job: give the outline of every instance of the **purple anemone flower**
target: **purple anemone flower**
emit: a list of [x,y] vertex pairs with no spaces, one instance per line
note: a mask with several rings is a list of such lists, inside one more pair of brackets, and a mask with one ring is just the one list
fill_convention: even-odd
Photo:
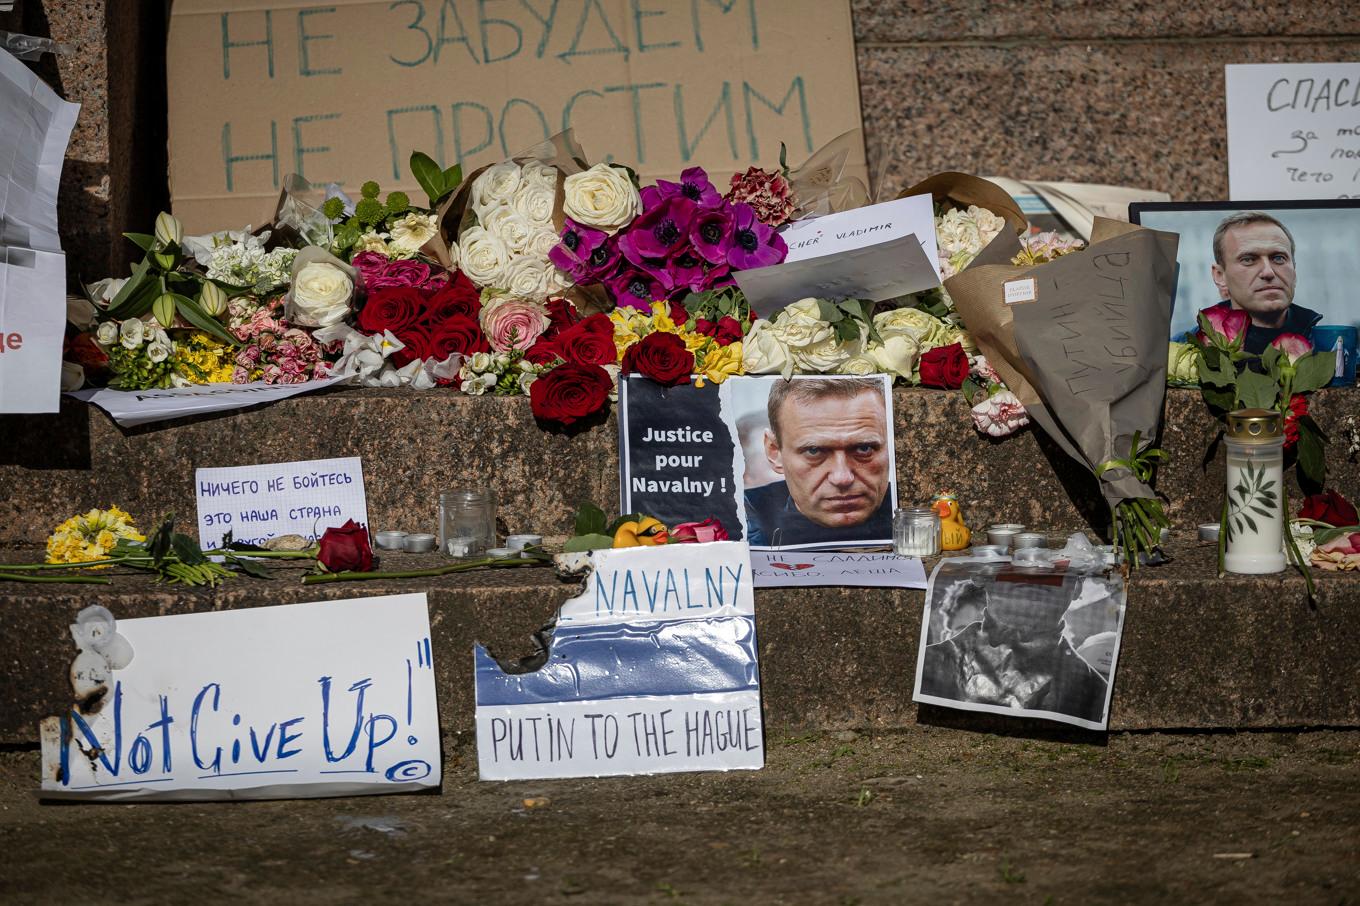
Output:
[[580,225],[569,219],[565,220],[560,243],[549,251],[548,258],[553,265],[565,272],[575,280],[588,276],[593,269],[590,264],[594,252],[604,246],[608,238],[604,232]]
[[733,226],[732,213],[728,204],[721,207],[701,209],[692,220],[689,233],[689,239],[697,254],[710,263],[716,264],[725,263],[733,241]]
[[607,282],[607,286],[614,298],[617,306],[628,307],[649,311],[652,301],[666,299],[668,294],[660,282],[652,275],[641,270],[624,267]]
[[620,237],[619,244],[624,256],[634,264],[641,265],[645,259],[665,259],[687,242],[689,229],[696,209],[694,203],[679,195],[663,200],[660,204],[637,217]]
[[693,167],[684,170],[678,183],[661,180],[657,181],[656,190],[660,198],[682,196],[702,207],[718,207],[722,201],[722,196],[713,185],[702,167]]
[[787,255],[787,245],[784,239],[771,228],[759,220],[754,209],[745,203],[734,203],[733,208],[734,219],[733,240],[726,259],[733,269],[742,270],[762,267],[781,263]]
[[703,285],[694,291],[704,291],[722,288],[735,285],[735,279],[732,275],[730,266],[724,263],[708,268],[705,273]]
[[696,293],[705,289],[705,261],[690,248],[683,247],[666,262],[667,277],[672,289],[684,287]]

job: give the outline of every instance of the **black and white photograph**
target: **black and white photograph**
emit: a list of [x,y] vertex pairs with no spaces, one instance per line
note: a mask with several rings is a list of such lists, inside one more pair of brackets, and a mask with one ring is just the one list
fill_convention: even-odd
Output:
[[858,377],[846,376],[744,377],[726,381],[740,453],[738,460],[748,539],[753,548],[830,548],[892,544],[892,514],[897,501],[890,384],[883,374]]
[[1131,204],[1129,219],[1146,227],[1180,234],[1176,290],[1171,322],[1171,339],[1180,341],[1197,329],[1196,313],[1219,304],[1246,311],[1252,316],[1243,349],[1257,355],[1281,333],[1296,333],[1311,339],[1311,331],[1318,325],[1352,326],[1360,322],[1360,304],[1353,290],[1360,282],[1360,200],[1284,201]]
[[927,591],[913,700],[958,709],[1047,719],[1095,730],[1105,730],[1124,614],[1124,587],[1120,577],[1089,576],[1048,569],[1014,568],[1009,562],[962,559],[943,560],[932,574]]

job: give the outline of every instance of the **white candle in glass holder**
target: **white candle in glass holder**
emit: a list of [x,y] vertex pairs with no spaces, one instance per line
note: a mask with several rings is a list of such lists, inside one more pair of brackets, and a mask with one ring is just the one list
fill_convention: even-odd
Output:
[[1276,573],[1285,570],[1286,560],[1283,550],[1283,444],[1281,417],[1278,412],[1261,409],[1244,409],[1229,413],[1225,443],[1227,450],[1226,494],[1227,498],[1227,535],[1225,547],[1224,566],[1227,571],[1240,574]]

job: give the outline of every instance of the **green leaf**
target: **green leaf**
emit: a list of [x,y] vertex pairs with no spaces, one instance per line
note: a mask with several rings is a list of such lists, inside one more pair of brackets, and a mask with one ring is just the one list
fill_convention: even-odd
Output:
[[123,234],[128,239],[144,251],[150,251],[156,241],[155,236],[150,234],[128,232]]
[[826,300],[818,300],[819,318],[824,321],[831,324],[835,324],[841,321],[845,316],[844,312],[833,302]]
[[606,515],[602,509],[590,502],[584,502],[579,507],[575,518],[574,529],[574,535],[581,536],[602,533],[605,529],[607,522]]
[[192,566],[206,562],[207,558],[195,542],[187,536],[179,533],[174,533],[171,537],[171,548],[176,556],[182,563]]
[[1201,384],[1219,387],[1231,387],[1237,377],[1237,372],[1231,361],[1214,350],[1209,350],[1197,361],[1197,369]]
[[155,565],[159,566],[169,551],[173,532],[174,518],[173,514],[168,514],[147,542],[147,550]]
[[133,265],[130,276],[110,302],[107,311],[110,316],[124,317],[122,310],[144,284],[150,265],[149,261],[144,260]]
[[443,175],[443,181],[445,192],[451,191],[456,188],[461,184],[463,178],[461,165],[455,164],[444,170]]
[[232,558],[230,562],[235,566],[248,575],[258,579],[263,579],[267,580],[273,578],[270,574],[264,567],[261,561],[244,558]]
[[607,549],[612,548],[613,540],[611,536],[595,533],[578,535],[568,540],[564,545],[564,552],[581,552],[600,549]]
[[186,320],[199,329],[205,331],[233,346],[240,346],[240,341],[226,331],[219,321],[207,314],[196,301],[185,296],[176,294],[175,298],[179,312]]
[[1325,446],[1318,434],[1301,418],[1299,422],[1299,437],[1296,448],[1298,469],[1302,477],[1319,488],[1324,485],[1326,474]]
[[1330,350],[1320,352],[1316,352],[1303,357],[1296,363],[1296,373],[1292,386],[1293,393],[1307,393],[1325,386],[1334,378],[1336,364],[1335,353]]
[[420,151],[416,151],[411,154],[410,161],[410,168],[413,176],[429,199],[431,207],[435,206],[438,200],[445,192],[445,184],[444,173],[436,162],[428,155]]
[[1246,370],[1237,377],[1237,397],[1242,407],[1251,408],[1274,409],[1279,393],[1279,387],[1275,380],[1268,376],[1250,370]]

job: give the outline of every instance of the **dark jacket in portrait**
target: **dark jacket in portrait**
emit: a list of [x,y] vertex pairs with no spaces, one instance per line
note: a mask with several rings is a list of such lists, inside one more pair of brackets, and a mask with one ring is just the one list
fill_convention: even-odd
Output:
[[760,546],[784,546],[816,543],[839,544],[877,539],[889,540],[892,536],[892,504],[891,493],[886,493],[877,510],[863,523],[846,527],[825,527],[812,522],[799,512],[789,494],[787,482],[782,481],[748,489],[744,494],[748,524],[748,544]]

